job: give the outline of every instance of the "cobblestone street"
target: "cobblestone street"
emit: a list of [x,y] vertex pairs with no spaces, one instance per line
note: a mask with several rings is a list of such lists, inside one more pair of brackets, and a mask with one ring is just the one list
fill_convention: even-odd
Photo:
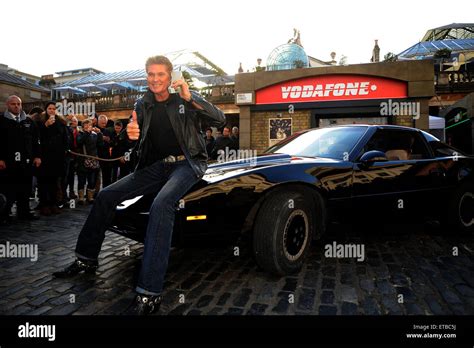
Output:
[[[299,274],[280,278],[269,275],[258,269],[251,255],[249,242],[227,243],[207,241],[172,251],[169,270],[166,279],[164,298],[159,315],[293,315],[410,314],[433,315],[453,314],[457,315],[474,314],[474,236],[447,236],[435,224],[393,226],[375,231],[356,231],[347,226],[333,227],[323,240],[314,244],[309,258]],[[74,260],[73,252],[77,236],[90,208],[80,206],[76,209],[64,209],[62,214],[30,222],[14,221],[11,225],[0,227],[0,243],[38,244],[39,257],[36,262],[23,258],[0,258],[0,313],[10,315],[56,315],[123,314],[134,297],[134,288],[142,254],[142,245],[108,231],[99,261],[100,265],[96,277],[83,275],[67,280],[53,279],[51,273],[66,266]],[[365,244],[366,260],[328,258],[324,257],[324,245],[338,242]],[[240,251],[239,257],[234,255],[236,245]],[[453,256],[453,248],[457,248],[459,256]]]

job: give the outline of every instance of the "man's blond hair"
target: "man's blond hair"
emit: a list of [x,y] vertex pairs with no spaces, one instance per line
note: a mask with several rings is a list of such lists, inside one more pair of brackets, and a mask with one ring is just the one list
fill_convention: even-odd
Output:
[[150,65],[155,65],[153,64],[161,65],[165,65],[167,69],[170,76],[173,69],[173,66],[171,62],[167,57],[160,55],[157,56],[154,56],[147,59],[146,64],[146,72],[148,72],[148,69]]

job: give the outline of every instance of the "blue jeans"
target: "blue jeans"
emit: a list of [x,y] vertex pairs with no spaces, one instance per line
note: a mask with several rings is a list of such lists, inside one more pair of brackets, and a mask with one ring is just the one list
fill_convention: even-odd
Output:
[[135,172],[112,184],[99,192],[92,209],[80,233],[76,247],[76,255],[80,258],[92,260],[97,260],[105,236],[105,232],[113,219],[116,206],[125,200],[151,192],[157,192],[149,212],[149,219],[146,232],[142,265],[136,290],[140,293],[150,295],[157,295],[162,292],[164,279],[167,268],[177,203],[199,179],[187,161],[168,163],[158,161],[151,165]]
[[95,170],[91,169],[89,169],[85,172],[81,171],[78,172],[78,190],[83,190],[85,189],[86,179],[87,181],[87,189],[92,190],[96,189],[95,188],[96,183],[98,172],[99,174],[99,169]]

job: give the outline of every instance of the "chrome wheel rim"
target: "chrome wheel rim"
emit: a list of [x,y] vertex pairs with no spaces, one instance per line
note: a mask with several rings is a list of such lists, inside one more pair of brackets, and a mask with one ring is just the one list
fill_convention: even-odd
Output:
[[461,223],[466,227],[471,227],[474,223],[474,194],[471,192],[465,192],[462,196],[459,203],[459,207],[458,211]]
[[308,242],[308,229],[309,227],[308,218],[305,212],[299,209],[292,212],[287,220],[284,231],[283,238],[283,248],[285,256],[288,260],[293,261],[297,260],[300,258],[304,251]]

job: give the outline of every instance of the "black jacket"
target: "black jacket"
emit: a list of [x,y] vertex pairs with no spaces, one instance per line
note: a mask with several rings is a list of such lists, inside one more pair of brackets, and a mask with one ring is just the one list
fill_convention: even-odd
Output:
[[111,140],[110,144],[112,148],[112,158],[117,158],[123,156],[124,156],[125,153],[129,151],[132,146],[126,135],[126,129],[123,129],[118,135],[114,132],[111,136]]
[[230,150],[236,150],[238,149],[236,145],[236,144],[231,137],[221,136],[215,140],[213,149],[212,150],[210,154],[211,159],[215,160],[218,159],[220,149],[221,150],[225,152],[227,147]]
[[[11,118],[10,114],[6,111],[4,115],[0,114],[0,159],[6,163],[7,168],[20,167],[31,167],[33,163],[33,159],[41,157],[40,152],[39,131],[35,122],[22,111],[20,118],[21,120],[19,124]],[[17,161],[18,157],[15,156],[20,153],[19,161]]]
[[[86,154],[92,156],[98,156],[98,148],[103,145],[103,138],[101,133],[89,132],[79,132],[77,136],[77,147],[79,153]],[[85,157],[79,156],[77,158],[78,167],[78,171],[84,172],[89,170],[84,166]],[[85,152],[83,151],[85,147]]]
[[65,161],[67,153],[69,149],[69,135],[67,127],[58,116],[55,116],[55,122],[47,128],[45,124],[45,119],[39,125],[40,129],[41,157],[42,162],[39,168],[39,175],[43,176],[58,177],[64,176],[65,172]]
[[[199,178],[203,176],[207,168],[207,158],[206,145],[203,132],[201,126],[201,121],[205,121],[208,125],[220,128],[224,126],[226,121],[224,114],[222,111],[204,99],[197,93],[191,92],[195,102],[204,108],[204,110],[195,109],[192,104],[185,101],[177,94],[171,94],[166,104],[166,110],[179,144],[186,158],[196,174]],[[138,161],[136,169],[142,169],[145,165],[148,151],[151,151],[150,142],[145,141],[149,135],[148,132],[153,111],[154,95],[152,92],[148,91],[143,98],[139,99],[135,105],[135,109],[140,130],[140,137],[138,141],[137,149]]]
[[[110,153],[111,142],[106,142],[104,138],[101,146],[98,145],[97,148],[98,157],[102,158],[109,159],[111,158]],[[102,133],[102,137],[107,136],[111,139],[114,134],[116,132],[114,132],[113,128],[98,128],[100,129]],[[109,164],[112,162],[101,162],[101,164]]]

